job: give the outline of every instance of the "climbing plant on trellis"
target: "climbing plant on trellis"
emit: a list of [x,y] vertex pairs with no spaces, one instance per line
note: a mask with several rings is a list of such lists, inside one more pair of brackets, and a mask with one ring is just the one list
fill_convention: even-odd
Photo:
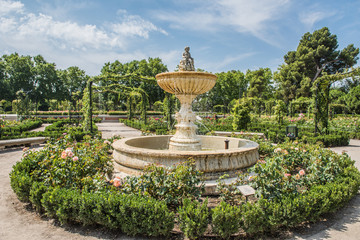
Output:
[[[128,117],[129,119],[133,118],[137,102],[140,106],[141,118],[146,125],[146,118],[147,120],[146,112],[148,104],[148,94],[140,87],[129,87],[122,84],[115,82],[126,81],[138,81],[150,83],[157,84],[155,78],[150,78],[141,76],[137,74],[120,75],[112,74],[106,74],[97,76],[90,79],[85,90],[83,99],[84,105],[83,109],[84,115],[84,131],[92,131],[92,90],[93,89],[99,92],[109,92],[117,94],[121,94],[122,93],[127,95],[127,103]],[[94,84],[105,83],[103,82],[111,83],[108,85],[103,86],[99,85],[92,87],[93,82]]]
[[329,134],[329,97],[330,89],[331,85],[338,81],[352,76],[359,75],[360,71],[360,68],[357,68],[350,71],[347,71],[343,73],[338,73],[330,75],[324,75],[316,79],[313,85],[314,107],[313,109],[314,113],[314,130],[315,134],[321,133],[322,134]]

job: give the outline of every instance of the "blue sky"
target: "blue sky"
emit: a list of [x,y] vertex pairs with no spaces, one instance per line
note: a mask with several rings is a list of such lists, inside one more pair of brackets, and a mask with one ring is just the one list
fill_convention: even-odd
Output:
[[78,66],[90,75],[98,75],[104,63],[118,60],[125,63],[134,60],[139,60],[150,57],[160,57],[167,66],[170,71],[174,70],[180,59],[185,46],[190,46],[190,51],[195,61],[195,67],[214,72],[237,70],[257,69],[261,67],[268,67],[275,71],[282,62],[284,54],[291,50],[295,50],[302,35],[307,32],[312,32],[325,26],[338,37],[339,48],[343,48],[351,43],[360,48],[360,0],[305,0],[301,1],[291,0],[173,0],[13,0],[0,0],[0,54],[10,54],[14,52],[24,55],[43,55],[47,61],[56,63],[57,67],[63,69],[72,66]]

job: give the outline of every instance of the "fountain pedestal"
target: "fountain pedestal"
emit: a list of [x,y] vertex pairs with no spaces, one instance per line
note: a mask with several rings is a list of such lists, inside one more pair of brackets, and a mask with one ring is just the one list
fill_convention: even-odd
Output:
[[176,132],[174,136],[170,139],[169,146],[169,150],[188,151],[196,151],[201,150],[201,145],[200,138],[196,135],[196,131],[197,127],[194,123],[196,116],[193,112],[191,108],[192,102],[196,97],[198,95],[186,94],[176,94],[176,96],[179,100],[181,104],[180,112],[177,112],[175,116],[178,123],[175,127],[176,127]]

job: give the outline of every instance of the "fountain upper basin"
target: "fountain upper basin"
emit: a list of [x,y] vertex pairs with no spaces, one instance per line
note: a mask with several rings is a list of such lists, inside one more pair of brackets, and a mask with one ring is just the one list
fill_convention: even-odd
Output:
[[213,88],[216,82],[217,76],[213,74],[204,72],[182,71],[177,72],[168,72],[157,74],[156,77],[158,85],[164,90],[172,94],[198,95],[206,92]]
[[[158,164],[167,167],[186,161],[190,158],[194,158],[196,168],[204,173],[204,179],[209,180],[214,180],[225,174],[229,174],[230,177],[236,176],[237,171],[244,168],[249,167],[255,164],[259,157],[258,150],[259,144],[248,140],[236,138],[231,138],[212,136],[199,136],[200,138],[203,150],[197,151],[180,151],[168,150],[169,142],[171,135],[163,135],[161,136],[154,136],[127,138],[119,140],[113,143],[114,150],[113,155],[115,162],[115,169],[119,171],[134,175],[140,175],[147,166],[153,164]],[[224,149],[224,140],[229,139],[229,149]]]

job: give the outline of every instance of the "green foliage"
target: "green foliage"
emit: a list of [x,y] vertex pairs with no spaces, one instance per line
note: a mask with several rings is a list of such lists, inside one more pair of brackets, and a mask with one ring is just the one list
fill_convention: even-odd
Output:
[[274,108],[274,113],[276,117],[278,124],[282,124],[284,115],[285,115],[286,111],[286,107],[285,103],[281,100],[277,100],[276,102],[276,106]]
[[4,99],[0,101],[0,113],[4,113],[12,110],[12,104],[11,102]]
[[7,125],[2,127],[1,129],[2,135],[19,135],[24,132],[27,131],[40,127],[42,125],[42,121],[40,120],[25,120],[21,122],[12,122],[12,124],[7,124]]
[[90,128],[92,113],[92,107],[90,100],[90,92],[92,83],[90,79],[87,83],[87,87],[85,88],[82,100],[83,106],[82,110],[84,118],[83,121],[84,132],[90,132]]
[[212,109],[216,105],[223,105],[228,113],[229,111],[229,103],[234,99],[238,99],[245,93],[248,83],[248,79],[245,79],[244,73],[240,71],[230,70],[232,71],[224,72],[216,74],[218,78],[215,85],[213,89],[212,89],[206,94],[205,101],[206,109]]
[[[105,76],[105,79],[100,82],[100,86],[107,86],[116,82],[126,87],[131,88],[140,88],[144,90],[148,95],[149,104],[153,106],[154,102],[162,100],[164,97],[164,92],[156,83],[154,77],[159,73],[166,72],[168,71],[167,66],[163,64],[162,60],[159,58],[150,58],[146,60],[144,59],[139,61],[137,59],[127,63],[122,63],[117,60],[112,63],[105,63],[101,71],[101,76]],[[105,100],[113,99],[116,103],[121,100],[118,93],[109,92],[104,96]],[[115,75],[121,77],[121,79],[113,80],[109,80],[106,76],[110,75]]]
[[256,97],[261,99],[264,100],[268,99],[271,94],[272,89],[271,85],[272,73],[270,69],[268,68],[259,68],[259,70],[253,70],[255,71],[248,70],[245,77],[249,83],[249,86],[247,92],[247,96],[250,97]]
[[212,231],[218,235],[223,239],[229,239],[231,235],[236,233],[238,232],[240,227],[240,223],[239,219],[241,215],[240,210],[240,208],[236,206],[232,206],[226,202],[222,201],[219,205],[212,210]]
[[153,106],[154,111],[164,112],[162,111],[164,111],[163,108],[163,102],[161,101],[156,101]]
[[41,182],[34,182],[31,187],[29,194],[29,200],[35,209],[40,213],[42,213],[44,210],[42,206],[41,199],[42,199],[44,194],[49,190],[48,186],[45,186],[45,184]]
[[147,198],[139,196],[133,195],[127,196],[125,195],[121,204],[119,204],[119,211],[116,215],[117,219],[120,223],[122,232],[132,236],[137,235],[159,236],[165,236],[169,235],[174,226],[174,213],[168,211],[168,209],[165,203],[151,198]]
[[336,134],[338,135],[333,134],[325,135],[321,135],[316,137],[314,136],[308,136],[304,135],[301,139],[304,143],[313,144],[319,143],[320,142],[322,143],[324,147],[344,146],[350,145],[349,144],[349,140],[350,142],[349,135],[347,134],[341,133],[343,134]]
[[33,181],[28,172],[20,171],[13,170],[10,174],[10,180],[11,186],[13,190],[17,196],[20,201],[27,202],[29,201],[29,197],[30,191]]
[[172,116],[175,112],[175,104],[176,98],[175,96],[168,93],[165,93],[165,97],[163,103],[163,107],[165,120],[167,123],[167,129],[170,130],[173,128],[174,120]]
[[140,177],[132,177],[126,179],[121,188],[124,192],[137,194],[138,193],[163,201],[167,204],[173,206],[179,206],[184,198],[199,199],[203,189],[203,185],[200,179],[201,173],[195,169],[195,162],[191,159],[190,161],[168,168],[161,167],[154,165],[149,166]]
[[163,119],[165,118],[159,118],[149,117],[146,125],[144,122],[140,120],[132,119],[134,120],[121,120],[126,126],[130,126],[130,127],[138,129],[145,133],[150,133],[148,132],[155,133],[157,134],[155,135],[164,135],[168,134],[168,129],[167,131],[168,123]]
[[250,116],[250,109],[248,101],[246,99],[242,99],[242,100],[236,103],[232,111],[233,120],[232,127],[233,125],[233,130],[247,129],[247,126],[251,119]]
[[202,204],[196,201],[192,201],[189,199],[183,199],[183,206],[178,209],[179,217],[180,227],[187,238],[192,239],[196,239],[202,236],[207,228],[209,220],[208,219],[210,214],[207,206],[208,202],[207,198]]
[[330,33],[328,28],[324,27],[311,33],[304,34],[300,41],[296,51],[289,51],[284,57],[285,64],[281,65],[279,73],[275,74],[274,78],[280,83],[280,93],[285,101],[288,102],[298,97],[310,97],[311,92],[310,90],[315,80],[325,74],[334,74],[338,72],[342,72],[347,68],[354,66],[358,60],[359,49],[354,47],[352,43],[341,51],[337,50],[338,46],[337,36]]
[[255,165],[251,170],[256,174],[255,178],[251,180],[250,184],[256,189],[258,196],[268,199],[279,199],[285,196],[297,195],[307,191],[313,186],[333,182],[338,174],[341,174],[341,162],[345,161],[346,156],[338,155],[331,151],[322,149],[316,146],[314,146],[299,144],[295,145],[290,143],[286,143],[282,145],[278,145],[274,152],[273,156],[265,158],[265,160],[259,164]]
[[[20,188],[29,188],[28,190],[24,190],[24,194],[29,194],[30,186],[26,185],[27,174],[30,174],[32,181],[41,181],[47,186],[72,188],[73,187],[81,189],[98,189],[103,188],[106,184],[104,174],[112,172],[112,166],[108,152],[110,146],[102,141],[94,139],[87,139],[87,141],[82,143],[71,143],[75,140],[69,135],[51,144],[47,144],[45,148],[38,151],[30,151],[28,150],[24,153],[23,160],[14,165],[11,175],[14,180],[14,184],[18,184]],[[18,174],[25,178],[23,187],[20,183],[16,183]]]
[[353,113],[355,113],[359,114],[360,112],[360,100],[359,102],[360,96],[360,85],[351,89],[348,94],[347,94],[345,98],[346,100],[346,104],[349,110]]

